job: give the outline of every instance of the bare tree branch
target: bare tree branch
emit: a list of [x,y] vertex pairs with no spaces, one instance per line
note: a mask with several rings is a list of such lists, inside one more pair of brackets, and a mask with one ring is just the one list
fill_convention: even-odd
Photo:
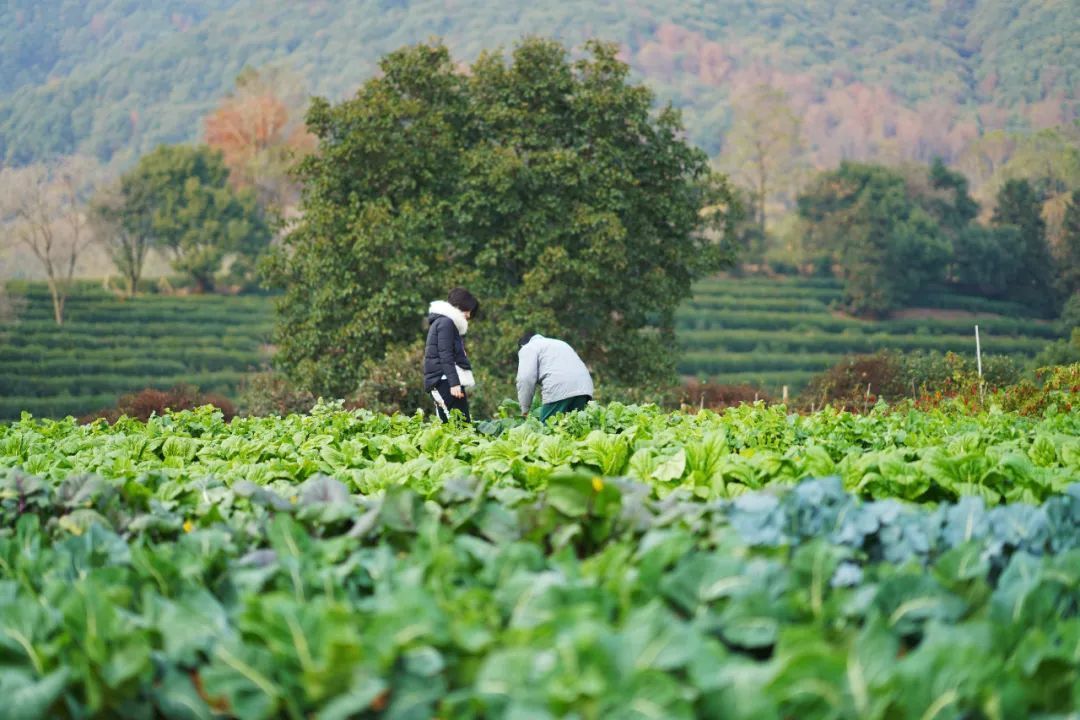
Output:
[[19,168],[6,168],[0,171],[0,220],[16,240],[27,247],[42,266],[53,302],[54,318],[59,326],[63,324],[65,306],[79,258],[93,239],[87,225],[86,202],[101,174],[101,168],[95,159],[68,156],[50,165],[35,165]]

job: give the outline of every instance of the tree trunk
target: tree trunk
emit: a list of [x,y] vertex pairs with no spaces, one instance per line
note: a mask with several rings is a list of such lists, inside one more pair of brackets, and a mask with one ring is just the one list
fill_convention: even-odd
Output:
[[135,270],[133,270],[128,273],[126,278],[128,287],[128,297],[133,299],[136,295],[139,278],[139,273]]
[[50,277],[48,283],[53,306],[55,323],[59,326],[63,325],[64,298],[61,295],[56,280]]
[[201,275],[195,275],[194,279],[196,283],[196,293],[201,294],[205,294],[213,291],[214,287],[213,278]]
[[764,244],[766,230],[765,209],[766,193],[767,195],[768,171],[766,165],[767,158],[763,149],[759,147],[759,152],[757,160],[758,168],[758,193],[757,201],[758,223],[761,236],[761,240]]

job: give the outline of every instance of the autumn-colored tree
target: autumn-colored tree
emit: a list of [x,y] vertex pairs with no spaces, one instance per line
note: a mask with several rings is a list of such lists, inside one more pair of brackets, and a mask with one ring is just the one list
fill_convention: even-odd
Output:
[[726,152],[725,163],[736,177],[749,188],[760,236],[766,238],[766,216],[769,205],[777,202],[787,204],[790,195],[796,188],[803,161],[804,150],[801,138],[801,124],[783,91],[766,85],[760,85],[735,99],[736,119],[731,131],[725,141]]
[[221,151],[235,187],[254,189],[263,205],[281,210],[294,205],[298,198],[298,187],[288,173],[294,162],[314,148],[315,140],[304,125],[302,107],[304,100],[299,84],[290,74],[274,69],[257,70],[246,67],[236,79],[236,87],[205,120],[205,141],[210,147]]

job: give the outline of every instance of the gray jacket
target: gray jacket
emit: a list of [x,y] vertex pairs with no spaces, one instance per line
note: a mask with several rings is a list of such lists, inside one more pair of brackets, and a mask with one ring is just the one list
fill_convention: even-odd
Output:
[[519,402],[523,411],[527,411],[531,406],[537,382],[541,385],[541,397],[544,404],[582,395],[592,397],[594,390],[592,379],[586,366],[570,345],[563,341],[535,334],[518,352],[519,364],[516,382]]

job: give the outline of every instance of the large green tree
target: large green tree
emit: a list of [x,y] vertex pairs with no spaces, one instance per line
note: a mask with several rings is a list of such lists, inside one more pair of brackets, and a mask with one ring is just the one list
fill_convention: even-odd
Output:
[[1018,235],[1018,250],[1014,274],[1010,281],[1010,297],[1046,312],[1053,312],[1057,310],[1058,299],[1055,286],[1053,261],[1046,237],[1046,227],[1042,215],[1042,199],[1029,182],[1022,180],[1007,180],[999,190],[992,220],[994,227],[1014,227]]
[[809,224],[808,245],[827,254],[841,269],[848,307],[854,314],[881,315],[905,303],[927,285],[944,279],[944,269],[950,255],[949,243],[937,219],[914,198],[903,173],[883,166],[844,162],[838,169],[820,174],[798,198],[799,213]]
[[953,240],[949,277],[953,288],[962,292],[989,297],[1005,297],[1011,294],[1022,252],[1020,233],[1014,226],[990,227],[972,223],[960,231]]
[[946,271],[946,278],[955,289],[985,296],[1004,296],[1009,293],[1020,253],[1019,234],[1013,227],[985,227],[974,222],[979,212],[979,206],[969,193],[969,183],[964,174],[948,169],[939,158],[931,165],[928,174],[922,166],[911,167],[907,175],[909,195],[933,217],[951,248],[951,261]]
[[482,319],[470,329],[471,351],[479,368],[511,374],[518,331],[528,328],[561,335],[579,349],[604,382],[640,385],[673,376],[673,312],[695,279],[731,260],[729,234],[738,211],[724,179],[711,171],[704,153],[686,144],[678,114],[669,108],[654,112],[651,92],[628,81],[628,69],[613,46],[590,42],[585,58],[572,62],[565,47],[549,40],[527,39],[507,58],[502,53],[484,54],[467,70],[460,69],[443,45],[419,45],[395,51],[381,61],[381,75],[365,83],[353,99],[335,105],[315,100],[307,124],[320,141],[318,151],[300,164],[302,218],[267,265],[268,283],[285,291],[278,304],[278,364],[314,392],[341,396],[360,381],[362,362],[420,338],[427,304],[455,285],[466,285],[482,300]]
[[[170,257],[174,270],[190,275],[201,292],[213,289],[215,277],[228,257],[241,266],[251,266],[252,260],[266,249],[271,238],[271,232],[253,193],[249,191],[236,191],[228,184],[229,173],[220,153],[203,146],[161,146],[141,159],[138,164],[121,179],[120,188],[113,202],[100,204],[97,212],[119,233],[125,233],[129,239],[147,236]],[[119,269],[130,277],[128,265],[118,262]],[[131,243],[118,241],[118,245],[130,247]]]
[[1059,284],[1063,293],[1068,298],[1080,293],[1080,190],[1074,190],[1071,194],[1064,213],[1061,241],[1058,250],[1057,257]]

